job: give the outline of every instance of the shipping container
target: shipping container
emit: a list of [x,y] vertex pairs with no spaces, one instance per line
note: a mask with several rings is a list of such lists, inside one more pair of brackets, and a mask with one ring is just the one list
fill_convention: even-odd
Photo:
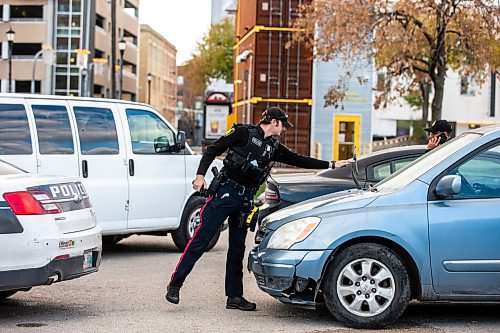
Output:
[[[254,56],[245,62],[238,64],[235,78],[243,81],[235,87],[239,101],[248,95],[248,75],[251,75],[250,95],[254,97],[268,98],[305,99],[311,98],[312,72],[311,50],[302,45],[294,44],[290,47],[286,47],[291,37],[291,32],[284,32],[267,31],[254,34],[248,38],[241,44],[236,56],[246,50],[250,50]],[[246,94],[242,95],[245,88]]]
[[240,12],[237,29],[237,33],[241,39],[246,33],[252,30],[254,26],[277,27],[291,27],[293,20],[297,18],[299,14],[299,6],[310,2],[310,0],[239,0],[239,10]]
[[312,51],[300,44],[291,43],[292,32],[289,26],[299,13],[299,5],[310,1],[296,0],[239,0],[238,15],[237,43],[235,47],[235,59],[250,50],[250,55],[234,65],[235,93],[234,115],[231,121],[243,123],[257,123],[266,108],[272,106],[280,106],[287,112],[294,127],[288,131],[282,142],[292,149],[302,154],[309,154],[310,150],[311,103],[312,89]]

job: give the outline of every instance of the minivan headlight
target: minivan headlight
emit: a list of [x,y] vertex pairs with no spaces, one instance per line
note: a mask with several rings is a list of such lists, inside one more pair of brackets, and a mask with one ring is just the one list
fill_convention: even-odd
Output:
[[283,225],[276,230],[272,235],[268,243],[267,248],[276,249],[289,249],[293,245],[302,241],[308,237],[321,221],[321,218],[317,217],[306,217],[300,219],[289,222]]

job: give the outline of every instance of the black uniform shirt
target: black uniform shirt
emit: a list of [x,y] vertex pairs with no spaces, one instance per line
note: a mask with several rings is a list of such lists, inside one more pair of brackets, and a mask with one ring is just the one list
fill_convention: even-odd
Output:
[[[243,147],[247,144],[249,136],[249,131],[247,126],[235,126],[223,136],[209,146],[203,155],[198,169],[197,174],[205,176],[210,165],[215,158],[223,153],[228,149],[235,146]],[[327,169],[329,166],[329,162],[298,154],[288,149],[285,145],[279,144],[277,149],[269,162],[276,161],[298,167],[310,169]],[[231,170],[227,169],[227,175],[234,180],[243,185],[258,186],[257,180],[248,178],[242,173],[235,170]],[[259,126],[257,126],[257,138],[263,142],[273,146],[272,137],[264,138],[264,130]]]

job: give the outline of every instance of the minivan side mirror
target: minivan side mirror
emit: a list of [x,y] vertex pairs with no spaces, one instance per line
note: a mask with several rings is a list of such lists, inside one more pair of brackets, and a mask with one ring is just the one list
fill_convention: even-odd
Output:
[[461,190],[461,185],[462,181],[460,176],[458,175],[448,175],[440,179],[436,186],[436,187],[435,191],[437,196],[441,197],[445,197],[453,195],[459,194]]
[[186,148],[186,135],[184,131],[179,131],[177,134],[177,141],[176,139],[177,145],[177,151],[178,151],[182,150]]

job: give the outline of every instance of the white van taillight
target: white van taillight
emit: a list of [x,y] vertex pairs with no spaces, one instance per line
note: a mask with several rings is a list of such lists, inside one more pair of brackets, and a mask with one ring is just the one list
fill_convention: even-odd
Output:
[[3,196],[16,215],[32,215],[55,214],[62,212],[60,208],[57,204],[51,203],[42,203],[43,200],[50,200],[51,198],[46,192],[40,191],[21,191],[19,192],[15,192],[5,193]]

